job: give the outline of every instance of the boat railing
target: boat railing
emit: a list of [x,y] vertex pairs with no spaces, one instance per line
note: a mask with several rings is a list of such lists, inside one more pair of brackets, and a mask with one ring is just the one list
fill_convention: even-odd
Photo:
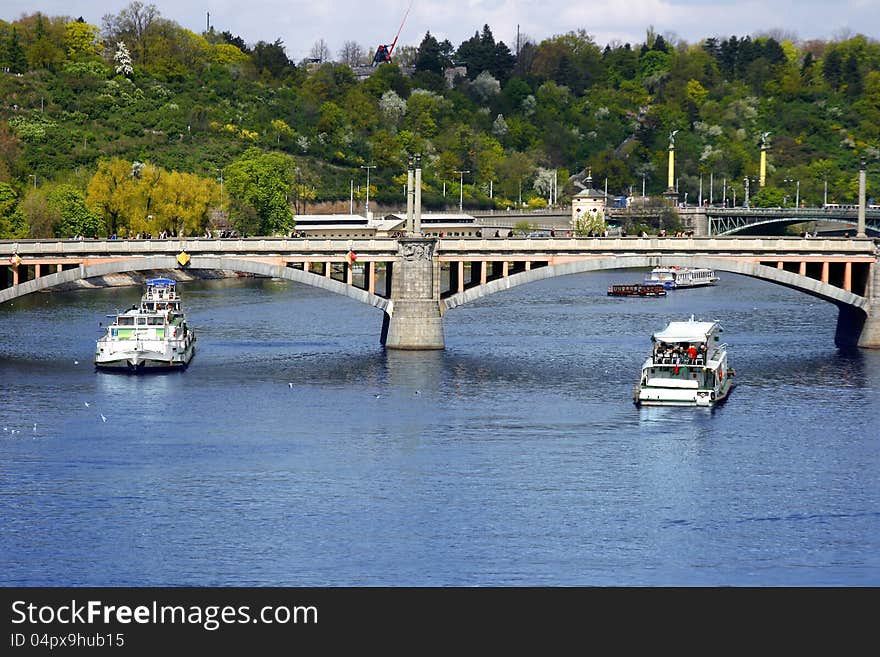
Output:
[[668,365],[672,366],[676,365],[683,366],[689,365],[698,366],[705,366],[706,360],[703,355],[699,355],[693,359],[686,355],[667,356],[655,355],[652,360],[654,365]]

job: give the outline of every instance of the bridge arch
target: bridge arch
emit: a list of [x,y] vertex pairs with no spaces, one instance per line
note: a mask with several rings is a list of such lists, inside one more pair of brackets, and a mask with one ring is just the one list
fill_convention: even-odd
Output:
[[554,277],[594,271],[629,268],[651,268],[659,266],[682,266],[703,267],[719,271],[739,274],[767,281],[797,290],[844,308],[866,312],[870,300],[829,284],[786,271],[752,262],[706,256],[685,256],[623,255],[578,260],[530,270],[492,281],[449,296],[441,302],[441,313],[481,298],[517,286]]
[[[392,301],[325,276],[289,267],[237,258],[221,257],[193,256],[186,269],[202,269],[229,270],[288,280],[316,287],[345,296],[380,309],[390,314],[392,310]],[[42,290],[71,282],[118,273],[154,270],[175,270],[180,268],[175,256],[152,256],[140,258],[133,258],[80,267],[40,277],[0,291],[0,303]]]

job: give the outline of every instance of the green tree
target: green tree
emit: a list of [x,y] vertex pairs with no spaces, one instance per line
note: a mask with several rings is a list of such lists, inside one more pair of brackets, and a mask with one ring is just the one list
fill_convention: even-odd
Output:
[[293,183],[294,160],[283,153],[273,152],[265,153],[254,146],[246,151],[226,169],[227,177],[227,188],[235,209],[239,211],[242,223],[238,224],[241,232],[263,235],[271,235],[288,232],[293,224],[293,218],[288,199]]
[[65,46],[68,59],[75,61],[85,61],[95,59],[100,55],[101,43],[99,38],[100,28],[80,20],[70,22],[65,25]]
[[81,190],[70,184],[62,184],[54,187],[47,195],[47,203],[52,225],[53,232],[55,237],[68,238],[79,235],[88,236],[95,236],[101,234],[103,227],[101,220],[97,215],[87,208],[84,194]]
[[4,50],[5,54],[4,61],[0,61],[0,64],[4,65],[9,68],[11,73],[23,73],[27,71],[28,65],[28,60],[21,43],[18,31],[16,27],[12,27],[11,31],[6,41]]
[[140,204],[137,202],[136,189],[133,179],[131,163],[119,158],[99,161],[97,170],[87,186],[86,201],[89,208],[102,220],[104,227],[102,234],[115,234],[127,236],[131,226],[131,220]]
[[4,182],[0,182],[0,238],[5,239],[19,239],[27,237],[28,233],[28,228],[21,210],[18,206],[18,197],[13,187],[8,183]]

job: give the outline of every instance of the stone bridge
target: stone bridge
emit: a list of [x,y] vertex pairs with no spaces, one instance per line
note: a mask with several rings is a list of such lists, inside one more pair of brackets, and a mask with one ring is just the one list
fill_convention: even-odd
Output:
[[182,269],[207,269],[233,271],[289,280],[325,289],[381,309],[384,314],[381,342],[391,349],[443,349],[442,316],[449,310],[487,295],[546,278],[599,270],[667,265],[698,266],[749,276],[794,289],[837,305],[839,312],[835,341],[838,346],[880,347],[880,271],[877,248],[871,239],[733,238],[654,238],[430,239],[416,237],[397,239],[333,240],[283,239],[93,240],[0,241],[0,258],[7,263],[0,274],[0,304],[26,294],[81,280],[96,280],[114,273]]

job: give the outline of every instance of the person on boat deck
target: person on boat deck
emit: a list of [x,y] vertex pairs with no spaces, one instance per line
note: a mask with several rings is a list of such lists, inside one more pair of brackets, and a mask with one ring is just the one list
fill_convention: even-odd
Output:
[[693,345],[689,345],[686,350],[688,356],[691,360],[695,360],[697,356],[697,350]]

